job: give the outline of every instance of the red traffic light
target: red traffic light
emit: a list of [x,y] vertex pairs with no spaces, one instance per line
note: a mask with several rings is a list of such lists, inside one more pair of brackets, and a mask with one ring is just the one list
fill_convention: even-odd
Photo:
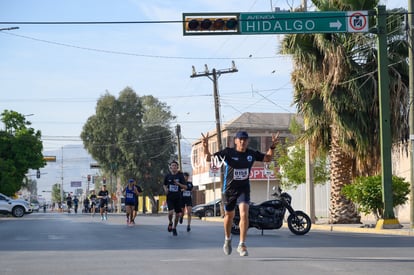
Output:
[[225,21],[223,19],[219,18],[220,19],[215,20],[213,24],[213,28],[217,30],[221,30],[223,29],[225,25]]

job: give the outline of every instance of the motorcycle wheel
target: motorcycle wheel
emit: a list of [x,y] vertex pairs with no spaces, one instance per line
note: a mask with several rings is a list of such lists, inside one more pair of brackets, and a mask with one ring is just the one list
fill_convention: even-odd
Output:
[[240,235],[240,232],[239,221],[235,222],[237,221],[233,221],[231,229],[231,233],[235,235]]
[[303,235],[309,232],[311,228],[311,220],[309,216],[305,213],[301,211],[295,211],[294,213],[289,215],[287,221],[289,230],[293,233],[297,235]]

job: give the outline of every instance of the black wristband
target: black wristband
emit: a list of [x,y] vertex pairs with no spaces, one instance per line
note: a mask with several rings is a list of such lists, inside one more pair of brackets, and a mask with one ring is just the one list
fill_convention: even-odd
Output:
[[270,146],[270,149],[274,150],[276,147],[277,146],[272,145],[274,146]]

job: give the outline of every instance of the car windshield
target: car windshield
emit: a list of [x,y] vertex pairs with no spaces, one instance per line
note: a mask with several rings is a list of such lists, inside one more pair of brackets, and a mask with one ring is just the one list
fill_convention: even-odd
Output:
[[218,199],[211,201],[206,204],[210,204],[208,205],[213,204],[220,202],[221,200],[222,199]]
[[4,200],[11,200],[11,198],[3,194],[0,195],[2,196]]

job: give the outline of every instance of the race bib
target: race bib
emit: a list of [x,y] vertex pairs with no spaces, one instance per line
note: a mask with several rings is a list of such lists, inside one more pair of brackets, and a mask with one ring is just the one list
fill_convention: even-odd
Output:
[[179,188],[179,186],[175,185],[169,185],[169,191],[172,192],[178,192]]
[[248,179],[249,175],[249,169],[247,168],[243,169],[234,169],[234,180],[244,180]]
[[133,198],[134,197],[132,193],[127,193],[126,196],[128,198]]
[[186,190],[184,191],[183,192],[183,196],[186,197],[190,197],[191,195],[191,191]]

